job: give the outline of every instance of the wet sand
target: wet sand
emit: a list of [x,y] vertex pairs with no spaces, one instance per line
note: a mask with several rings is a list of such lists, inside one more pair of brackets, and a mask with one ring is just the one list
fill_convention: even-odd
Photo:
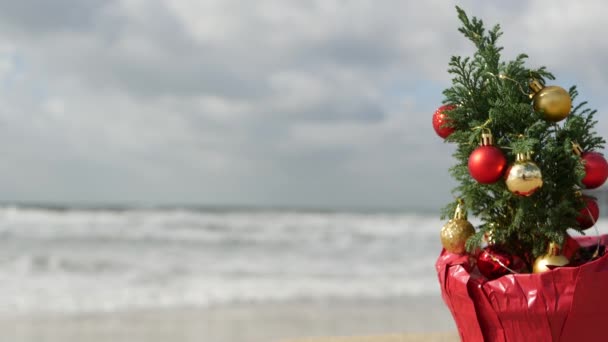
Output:
[[[306,302],[265,304],[246,304],[204,309],[193,308],[173,309],[135,310],[124,312],[65,315],[24,315],[0,317],[0,329],[3,341],[20,342],[66,342],[70,341],[87,342],[132,342],[136,341],[157,342],[163,341],[230,342],[258,342],[281,341],[314,342],[372,342],[427,341],[457,341],[456,330],[449,313],[438,297],[424,298],[403,298],[392,301],[376,301],[372,300],[358,301]],[[376,337],[332,338],[327,336],[372,336]]]
[[291,340],[284,342],[458,342],[459,340],[458,334],[455,332],[453,333],[421,333],[399,334],[379,336],[342,337],[315,338]]

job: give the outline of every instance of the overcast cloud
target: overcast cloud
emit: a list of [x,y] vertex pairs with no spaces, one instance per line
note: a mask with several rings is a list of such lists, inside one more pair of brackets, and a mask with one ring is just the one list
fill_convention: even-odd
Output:
[[[454,3],[439,0],[419,1],[151,0],[0,1],[0,186],[0,198],[9,201],[39,201],[164,204],[179,203],[350,207],[354,206],[436,208],[451,199],[447,168],[453,164],[450,145],[443,144],[431,128],[431,114],[441,104],[441,90],[450,84],[446,66],[451,54],[471,54],[471,46],[458,32]],[[493,3],[478,1],[458,1],[470,14],[482,17],[489,24],[502,23],[506,58],[527,51],[532,66],[547,65],[562,86],[579,85],[581,96],[599,110],[600,134],[607,136],[608,82],[605,3],[601,1],[552,1]]]

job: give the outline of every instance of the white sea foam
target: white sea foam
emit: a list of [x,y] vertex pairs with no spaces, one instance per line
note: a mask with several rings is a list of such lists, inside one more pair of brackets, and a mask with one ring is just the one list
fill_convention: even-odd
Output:
[[6,207],[0,211],[0,312],[89,312],[157,307],[222,305],[227,303],[339,298],[390,298],[396,296],[439,294],[433,263],[440,249],[438,233],[442,223],[438,218],[412,214],[334,213],[283,211],[109,210],[68,210],[64,211]]

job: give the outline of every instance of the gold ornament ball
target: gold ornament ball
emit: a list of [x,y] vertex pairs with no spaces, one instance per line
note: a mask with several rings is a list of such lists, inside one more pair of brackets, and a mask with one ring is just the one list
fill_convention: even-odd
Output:
[[529,160],[525,157],[518,156],[518,160],[507,170],[505,182],[509,191],[517,195],[526,197],[530,196],[542,187],[543,182],[541,170],[533,161]]
[[548,266],[560,267],[569,264],[569,260],[565,256],[560,254],[559,247],[556,243],[552,243],[549,245],[549,249],[547,253],[541,256],[536,259],[533,265],[533,273],[541,273],[546,272],[552,270]]
[[462,254],[466,251],[465,245],[468,238],[474,234],[475,230],[472,224],[465,219],[457,218],[449,220],[442,228],[440,234],[442,246],[449,252],[457,254]]
[[542,87],[539,82],[531,85],[531,87],[535,93],[533,97],[533,106],[535,111],[542,113],[546,121],[557,122],[566,118],[570,113],[572,104],[570,95],[564,88],[557,86],[552,86]]

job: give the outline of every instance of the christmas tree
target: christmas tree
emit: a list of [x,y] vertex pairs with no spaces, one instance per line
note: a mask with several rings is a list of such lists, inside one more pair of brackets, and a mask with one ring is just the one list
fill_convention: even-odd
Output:
[[[559,255],[559,249],[568,237],[567,230],[572,229],[582,232],[594,225],[598,217],[598,207],[595,199],[582,191],[601,186],[608,176],[608,163],[599,152],[605,142],[594,130],[596,111],[586,107],[586,101],[572,105],[578,94],[574,86],[567,91],[561,87],[545,85],[547,81],[556,79],[545,67],[528,68],[526,64],[528,56],[522,53],[509,62],[501,60],[502,47],[497,45],[501,32],[498,25],[487,31],[481,19],[467,17],[465,12],[457,6],[458,16],[463,26],[458,30],[475,45],[476,51],[472,57],[453,56],[449,64],[449,73],[453,76],[452,86],[444,91],[444,105],[438,109],[433,118],[434,127],[439,135],[457,146],[454,156],[457,162],[449,171],[459,184],[453,191],[456,199],[445,207],[441,216],[452,218],[442,229],[442,242],[447,251],[455,253],[467,253],[478,256],[478,267],[485,276],[492,279],[508,272],[527,272],[548,270],[540,266],[563,266],[569,262]],[[467,211],[482,221],[476,230],[466,219]]]

